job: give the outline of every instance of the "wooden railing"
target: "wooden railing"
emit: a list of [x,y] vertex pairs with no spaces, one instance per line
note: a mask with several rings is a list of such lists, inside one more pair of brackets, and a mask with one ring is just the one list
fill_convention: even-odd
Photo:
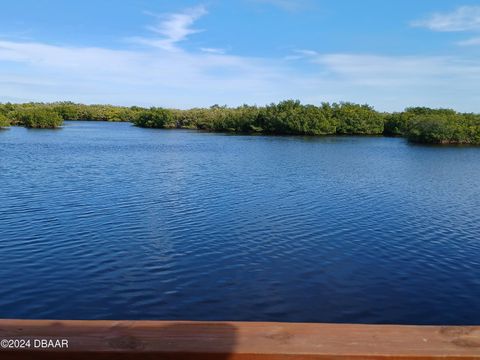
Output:
[[[336,360],[351,359],[480,359],[480,327],[401,326],[280,323],[228,322],[102,321],[11,320],[0,320],[0,337],[3,341],[0,356],[0,360],[17,359],[191,359],[199,360],[214,359],[263,360],[332,359]],[[23,348],[18,348],[23,341]]]

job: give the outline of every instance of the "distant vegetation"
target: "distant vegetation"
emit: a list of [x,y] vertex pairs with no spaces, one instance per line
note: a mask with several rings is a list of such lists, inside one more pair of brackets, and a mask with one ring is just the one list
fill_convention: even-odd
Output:
[[67,102],[54,103],[0,104],[0,127],[10,124],[42,128],[54,128],[62,125],[63,120],[126,121],[130,121],[136,126],[150,128],[172,128],[195,129],[222,132],[303,135],[365,135],[402,136],[414,142],[436,144],[471,144],[480,145],[480,115],[461,113],[448,109],[433,109],[421,107],[409,108],[397,113],[380,113],[369,106],[350,103],[324,103],[319,106],[301,104],[299,101],[289,100],[261,107],[244,105],[236,108],[215,105],[209,108],[197,108],[186,110],[155,108],[125,107],[105,105],[86,105]]
[[63,119],[58,113],[53,110],[48,108],[38,107],[32,107],[19,109],[15,112],[14,120],[15,122],[23,125],[28,128],[55,128],[60,127],[63,123]]
[[422,143],[439,144],[465,144],[480,145],[480,115],[468,113],[458,113],[450,109],[433,109],[422,107],[408,108],[403,112],[385,115],[385,135],[398,136],[407,137],[410,141]]
[[55,128],[60,127],[63,123],[63,117],[49,105],[39,104],[5,104],[0,106],[0,119],[5,116],[7,124],[21,125],[30,128]]
[[0,128],[6,127],[10,126],[10,122],[7,117],[7,116],[1,113],[0,114]]
[[173,124],[174,118],[172,111],[160,108],[154,108],[147,110],[142,110],[134,113],[131,120],[134,124],[140,127],[151,128],[163,128],[170,127],[170,124]]

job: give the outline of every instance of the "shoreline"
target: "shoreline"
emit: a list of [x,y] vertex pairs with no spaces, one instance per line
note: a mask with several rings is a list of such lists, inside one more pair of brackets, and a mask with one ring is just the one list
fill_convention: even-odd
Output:
[[301,103],[297,100],[287,100],[260,107],[245,105],[234,108],[216,105],[209,108],[197,108],[186,110],[159,108],[124,107],[107,105],[86,105],[67,102],[50,103],[0,104],[0,126],[21,125],[31,128],[58,128],[66,121],[92,121],[129,122],[136,126],[144,128],[177,129],[192,129],[213,132],[239,134],[252,134],[300,136],[377,136],[402,137],[413,143],[445,145],[480,145],[480,114],[460,113],[450,109],[434,109],[423,107],[406,108],[403,112],[392,113],[378,112],[372,106],[350,103],[323,103],[319,106]]

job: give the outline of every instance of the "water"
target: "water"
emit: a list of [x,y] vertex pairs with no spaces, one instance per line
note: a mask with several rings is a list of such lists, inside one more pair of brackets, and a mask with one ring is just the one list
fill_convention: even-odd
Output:
[[68,122],[62,130],[31,130],[16,128],[0,131],[0,318],[247,320],[419,324],[480,324],[480,148],[459,147],[447,148],[410,145],[402,139],[361,137],[313,138],[289,137],[237,136],[190,131],[140,129],[125,123]]

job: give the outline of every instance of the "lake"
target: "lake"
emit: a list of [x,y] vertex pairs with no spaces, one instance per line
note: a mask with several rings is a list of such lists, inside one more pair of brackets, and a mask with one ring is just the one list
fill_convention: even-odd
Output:
[[61,130],[29,130],[17,127],[0,131],[0,317],[34,319],[163,319],[428,324],[480,324],[480,147],[433,147],[408,144],[404,139],[376,137],[307,137],[241,136],[182,130],[139,129],[127,123],[67,122]]

